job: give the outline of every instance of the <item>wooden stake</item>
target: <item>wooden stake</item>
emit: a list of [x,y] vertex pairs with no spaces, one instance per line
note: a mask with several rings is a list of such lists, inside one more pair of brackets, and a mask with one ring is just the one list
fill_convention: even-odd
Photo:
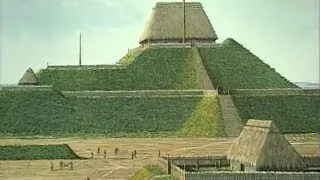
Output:
[[186,35],[186,15],[185,4],[185,0],[183,0],[183,43],[185,43]]
[[79,65],[80,67],[82,62],[80,61],[82,61],[81,56],[82,52],[81,51],[81,31],[80,33],[79,46]]

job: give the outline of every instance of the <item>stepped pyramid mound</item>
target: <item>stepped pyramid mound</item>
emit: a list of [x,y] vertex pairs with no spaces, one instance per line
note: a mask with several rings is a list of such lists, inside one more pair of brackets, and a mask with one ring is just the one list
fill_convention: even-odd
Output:
[[24,74],[21,78],[18,83],[18,85],[38,85],[39,83],[37,78],[35,74],[31,68],[30,68],[26,70]]
[[[147,23],[140,39],[139,43],[142,44],[153,43],[182,43],[184,34],[183,21],[184,21],[183,4],[182,2],[158,2],[154,8],[152,14]],[[188,2],[185,4],[186,38],[186,42],[190,42],[192,40],[193,42],[210,43],[215,42],[218,38],[203,8],[201,3],[197,2]]]
[[235,170],[244,170],[271,171],[300,171],[304,169],[305,165],[301,157],[294,149],[281,133],[272,121],[252,120],[251,118],[247,123],[242,132],[228,152],[228,159],[230,159],[231,167]]

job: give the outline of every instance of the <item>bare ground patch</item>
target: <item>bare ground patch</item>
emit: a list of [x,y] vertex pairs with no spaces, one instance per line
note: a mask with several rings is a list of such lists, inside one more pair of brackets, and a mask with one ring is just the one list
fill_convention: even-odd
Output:
[[[91,180],[98,180],[110,179],[115,180],[126,179],[144,165],[154,163],[158,155],[159,149],[162,155],[212,155],[225,154],[234,140],[233,138],[106,138],[99,137],[95,138],[71,138],[49,139],[0,139],[0,145],[13,144],[17,145],[32,144],[67,144],[72,148],[74,152],[80,156],[90,158],[93,151],[94,159],[78,160],[72,160],[74,164],[74,170],[69,170],[69,167],[64,170],[59,170],[59,164],[60,160],[40,160],[18,161],[0,161],[0,179],[17,180],[25,180],[29,179],[38,180],[58,180],[62,179],[67,180],[84,179],[89,176]],[[309,141],[305,141],[306,139],[297,138],[299,139],[289,139],[295,149],[302,155],[312,155],[319,151],[319,141],[315,142],[313,138]],[[131,150],[137,150],[137,157],[131,160]],[[114,156],[114,148],[118,147],[120,151],[118,156]],[[103,160],[103,151],[107,150],[107,158]],[[51,161],[54,165],[54,171],[50,170]],[[97,148],[100,147],[101,154],[97,156]],[[71,160],[62,160],[66,162]]]

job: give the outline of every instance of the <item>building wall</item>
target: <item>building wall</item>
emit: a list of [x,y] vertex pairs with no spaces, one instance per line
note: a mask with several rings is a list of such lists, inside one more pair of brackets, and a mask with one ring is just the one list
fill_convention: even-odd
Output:
[[172,164],[181,166],[186,165],[196,165],[198,162],[198,165],[202,166],[205,165],[211,165],[224,166],[228,166],[230,165],[229,160],[227,160],[226,156],[201,156],[193,157],[175,156],[170,156],[169,159],[171,160]]
[[[242,171],[241,168],[241,163],[236,161],[230,161],[230,167],[232,171]],[[246,172],[254,172],[256,171],[256,167],[249,164],[242,164],[243,166],[243,171]]]
[[[184,180],[185,178],[184,171],[178,167],[173,164],[171,163],[173,162],[167,163],[169,162],[165,159],[160,157],[159,159],[158,157],[157,163],[167,174],[169,170],[171,172],[170,175],[172,175],[175,179]],[[170,164],[170,167],[167,166]]]
[[320,167],[320,157],[318,156],[303,156],[302,158],[304,162],[307,166],[308,167]]
[[238,180],[248,180],[253,179],[274,180],[319,180],[320,178],[320,173],[301,173],[279,172],[214,172],[210,172],[196,173],[188,172],[186,173],[185,174],[185,180]]

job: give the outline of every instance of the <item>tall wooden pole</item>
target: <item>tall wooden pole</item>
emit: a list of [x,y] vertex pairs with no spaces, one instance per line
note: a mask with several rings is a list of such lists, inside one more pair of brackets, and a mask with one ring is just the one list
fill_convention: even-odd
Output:
[[185,43],[186,35],[186,15],[185,4],[185,0],[183,0],[183,43]]
[[81,54],[82,56],[81,47],[81,36],[82,36],[80,32],[79,46],[79,66],[81,66]]

